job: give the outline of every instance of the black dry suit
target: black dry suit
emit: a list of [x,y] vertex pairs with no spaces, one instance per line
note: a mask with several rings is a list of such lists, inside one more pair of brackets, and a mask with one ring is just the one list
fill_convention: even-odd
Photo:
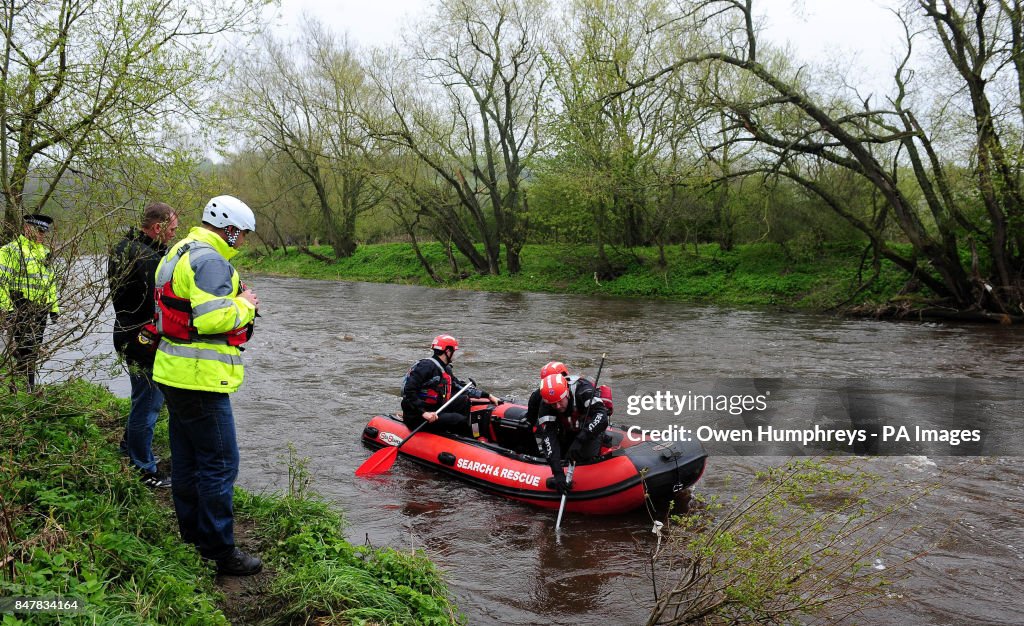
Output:
[[[401,404],[405,423],[411,429],[421,425],[423,413],[436,411],[454,394],[459,392],[467,384],[453,376],[451,364],[443,365],[436,357],[419,360],[413,365],[404,379]],[[479,398],[487,394],[478,389],[472,388],[462,395],[438,416],[438,421],[425,427],[426,430],[449,431],[467,435],[470,433],[469,424],[469,398]]]
[[539,390],[535,390],[529,400],[527,418],[533,426],[539,450],[546,457],[554,476],[564,475],[561,465],[563,455],[561,450],[569,448],[565,456],[573,460],[584,461],[595,458],[600,454],[601,436],[609,425],[609,411],[592,383],[585,378],[570,377],[569,382],[569,402],[565,411],[560,413],[553,405],[542,402]]

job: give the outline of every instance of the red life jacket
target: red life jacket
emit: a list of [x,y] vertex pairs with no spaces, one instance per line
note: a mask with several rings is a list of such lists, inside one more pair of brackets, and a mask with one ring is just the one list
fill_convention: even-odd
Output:
[[605,385],[598,385],[596,388],[597,394],[602,400],[610,417],[613,413],[614,406],[613,408],[612,392],[609,386]]
[[[192,242],[179,248],[175,256],[160,273],[170,277],[166,282],[156,287],[154,293],[156,307],[153,325],[147,325],[146,329],[159,335],[183,342],[199,341],[212,342],[224,342],[230,346],[240,346],[251,339],[253,332],[253,323],[221,334],[207,335],[200,335],[193,322],[193,310],[189,299],[180,297],[174,293],[172,285],[174,268],[185,252],[191,249],[202,247],[213,248],[206,244],[199,242]],[[239,289],[245,289],[240,283]]]
[[[426,411],[431,411],[443,405],[450,395],[452,387],[452,380],[451,376],[444,367],[434,358],[424,359],[428,360],[435,364],[440,370],[440,374],[432,379],[418,391],[418,395],[424,405]],[[403,391],[408,379],[408,373],[403,381]],[[410,368],[410,372],[417,366],[419,361]],[[436,383],[433,379],[437,379]]]

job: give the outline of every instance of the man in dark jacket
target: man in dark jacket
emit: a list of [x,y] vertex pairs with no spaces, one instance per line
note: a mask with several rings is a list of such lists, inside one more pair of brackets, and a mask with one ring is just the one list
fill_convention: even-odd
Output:
[[113,339],[115,348],[127,364],[131,387],[131,406],[121,447],[141,473],[144,484],[153,487],[169,488],[172,484],[169,478],[157,472],[157,463],[152,451],[153,430],[165,397],[152,379],[152,375],[156,344],[140,342],[140,334],[145,324],[153,321],[155,276],[157,265],[167,251],[167,244],[174,236],[178,223],[176,211],[165,203],[153,203],[145,208],[140,228],[133,229],[112,248],[108,264],[108,275],[115,316]]
[[436,432],[450,432],[471,437],[470,412],[470,398],[487,397],[492,404],[499,404],[499,399],[481,390],[474,388],[461,395],[443,412],[437,412],[451,397],[465,387],[466,383],[454,377],[451,363],[455,352],[458,348],[458,341],[450,335],[438,335],[432,342],[433,356],[416,362],[411,368],[404,382],[402,392],[403,419],[410,429],[417,427],[425,420],[429,424],[423,429]]
[[575,461],[587,461],[599,457],[602,436],[609,423],[609,412],[593,383],[583,377],[569,377],[562,363],[554,362],[546,365],[545,370],[554,365],[562,367],[559,373],[547,373],[529,399],[526,419],[534,426],[539,450],[547,459],[552,471],[554,487],[563,493],[569,489],[562,466],[562,457]]

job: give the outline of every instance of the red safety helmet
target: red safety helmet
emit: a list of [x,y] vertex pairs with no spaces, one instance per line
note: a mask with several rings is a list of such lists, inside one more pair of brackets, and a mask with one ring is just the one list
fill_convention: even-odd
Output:
[[554,405],[568,396],[569,392],[568,384],[563,376],[556,374],[547,376],[543,379],[540,385],[540,392],[542,401],[548,404]]
[[458,341],[452,335],[442,334],[434,338],[431,346],[433,350],[444,351],[449,348],[450,348],[454,351],[458,349]]
[[559,374],[568,378],[569,373],[565,365],[561,362],[555,361],[551,361],[542,367],[540,371],[540,377],[543,379],[550,375]]

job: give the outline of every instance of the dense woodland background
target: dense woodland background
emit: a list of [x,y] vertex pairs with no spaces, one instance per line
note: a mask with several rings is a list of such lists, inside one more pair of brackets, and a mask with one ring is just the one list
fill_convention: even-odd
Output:
[[[396,49],[362,49],[313,20],[304,23],[297,40],[284,40],[262,29],[260,2],[241,0],[190,3],[176,0],[4,0],[0,22],[5,38],[0,78],[0,169],[6,236],[23,213],[46,211],[59,218],[57,255],[69,261],[86,251],[103,250],[148,200],[168,201],[190,216],[212,195],[233,192],[257,211],[261,244],[266,251],[291,244],[329,264],[365,243],[407,241],[419,256],[421,242],[442,242],[453,266],[487,276],[520,272],[525,243],[593,244],[595,278],[614,277],[635,248],[655,248],[663,265],[667,247],[715,242],[724,252],[748,242],[775,242],[792,255],[808,259],[835,244],[862,258],[865,285],[889,262],[906,274],[907,287],[957,309],[1020,315],[1024,301],[1024,21],[1021,0],[917,0],[892,3],[893,18],[905,24],[904,53],[891,77],[874,77],[882,87],[850,84],[843,71],[761,41],[753,0],[585,0],[551,3],[534,0],[441,0]],[[446,271],[419,257],[431,276]]]

